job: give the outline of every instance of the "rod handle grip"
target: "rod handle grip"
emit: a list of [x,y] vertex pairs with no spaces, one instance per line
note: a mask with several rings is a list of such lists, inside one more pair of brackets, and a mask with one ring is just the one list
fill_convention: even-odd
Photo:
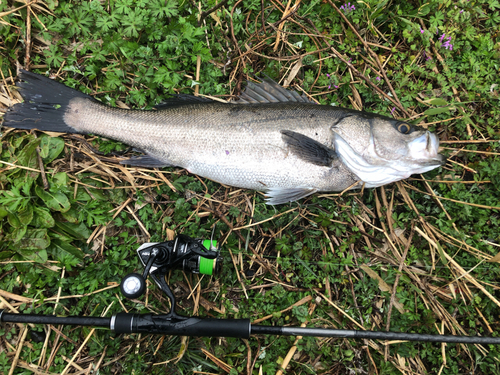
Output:
[[141,333],[201,337],[221,337],[250,338],[251,324],[249,319],[216,319],[210,318],[202,319],[194,317],[183,319],[173,318],[167,315],[135,314],[119,313],[112,320],[111,329],[118,333]]

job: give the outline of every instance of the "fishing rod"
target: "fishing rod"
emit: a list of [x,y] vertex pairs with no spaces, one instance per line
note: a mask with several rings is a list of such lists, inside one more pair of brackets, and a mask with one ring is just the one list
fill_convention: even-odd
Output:
[[151,278],[170,300],[171,308],[169,314],[150,314],[118,313],[109,318],[73,316],[63,317],[32,314],[12,314],[0,309],[0,322],[85,326],[101,327],[109,329],[118,334],[125,333],[137,333],[205,337],[228,337],[248,339],[252,335],[268,335],[301,336],[412,341],[447,343],[500,344],[500,338],[492,337],[416,334],[408,333],[300,327],[286,326],[268,326],[251,324],[250,319],[224,319],[189,317],[176,314],[176,299],[165,279],[166,275],[172,270],[180,269],[190,273],[212,275],[221,271],[222,265],[222,258],[216,241],[210,240],[193,239],[185,235],[179,235],[174,240],[158,243],[146,243],[137,248],[137,254],[144,267],[143,274],[133,273],[123,277],[120,287],[122,294],[129,299],[135,299],[145,294],[147,277]]

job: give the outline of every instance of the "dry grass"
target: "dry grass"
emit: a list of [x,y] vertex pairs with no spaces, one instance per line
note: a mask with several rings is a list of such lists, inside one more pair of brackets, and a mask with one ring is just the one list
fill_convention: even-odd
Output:
[[[443,200],[493,211],[500,208],[445,198],[436,194],[435,184],[469,184],[473,181],[447,179],[444,172],[438,181],[426,179],[426,175],[373,190],[374,206],[365,205],[366,191],[321,195],[337,204],[339,212],[348,212],[354,204],[359,208],[359,214],[348,213],[349,221],[331,220],[343,228],[345,234],[338,236],[322,227],[322,233],[329,243],[315,259],[330,252],[335,253],[356,227],[362,235],[359,241],[350,243],[348,250],[354,261],[354,267],[344,266],[347,286],[332,285],[328,279],[317,288],[305,289],[310,295],[275,313],[284,313],[296,306],[308,306],[312,324],[366,330],[363,314],[355,304],[349,312],[343,306],[340,288],[351,293],[354,302],[363,299],[353,286],[369,278],[377,281],[381,294],[372,296],[372,302],[382,313],[374,309],[369,328],[375,330],[391,330],[393,310],[405,311],[405,304],[398,300],[396,292],[401,276],[409,278],[413,284],[415,304],[424,304],[437,318],[428,331],[465,336],[468,332],[461,321],[443,305],[456,299],[469,306],[478,294],[500,306],[496,293],[489,293],[486,287],[498,292],[500,286],[485,283],[453,259],[457,252],[467,252],[477,260],[477,267],[484,262],[499,261],[496,257],[465,242],[459,227],[454,235],[442,232],[435,224],[434,218],[421,215],[414,200],[429,197],[451,219],[443,204]],[[384,62],[390,61],[392,52],[384,49],[382,58],[372,50],[383,42],[369,33],[361,34],[332,2],[328,2],[344,19],[344,27],[355,33],[366,51],[365,62],[356,66],[329,44],[332,37],[323,34],[307,19],[301,19],[294,11],[303,4],[299,1],[282,4],[272,0],[264,9],[273,8],[282,12],[281,22],[266,25],[258,34],[249,32],[242,51],[234,42],[230,61],[212,61],[229,72],[228,81],[233,96],[239,93],[245,80],[244,68],[251,67],[257,73],[268,60],[282,61],[283,81],[299,92],[303,91],[298,74],[305,56],[313,55],[318,64],[315,83],[322,74],[322,61],[336,56],[347,65],[351,80],[352,94],[349,98],[354,108],[363,109],[364,103],[355,86],[365,81],[382,99],[388,99],[401,115],[410,118],[421,118],[421,126],[431,126],[417,109],[403,107],[387,76]],[[291,294],[305,290],[281,276],[277,257],[273,257],[275,240],[291,227],[299,240],[307,229],[316,229],[317,206],[303,202],[262,221],[255,222],[254,214],[258,193],[224,186],[220,186],[217,192],[207,190],[204,194],[185,192],[186,197],[199,199],[192,207],[188,222],[197,218],[214,217],[229,228],[217,234],[223,247],[228,236],[237,236],[239,249],[229,249],[232,264],[239,286],[227,287],[228,297],[236,307],[247,299],[250,291],[265,291],[278,284]],[[88,137],[64,136],[67,156],[45,167],[42,162],[36,172],[47,173],[68,172],[73,189],[108,189],[125,189],[128,199],[113,209],[113,218],[124,211],[138,222],[138,227],[127,229],[143,243],[152,237],[138,216],[137,191],[142,192],[155,212],[163,212],[163,216],[172,215],[174,208],[168,197],[163,201],[157,200],[155,188],[165,183],[176,191],[170,180],[172,174],[187,174],[182,170],[154,170],[124,167],[118,163],[120,157],[104,157],[92,151]],[[11,374],[19,367],[36,374],[52,374],[48,371],[55,358],[62,358],[68,363],[62,374],[90,374],[106,367],[113,368],[113,372],[120,373],[119,363],[129,352],[151,350],[157,352],[173,338],[166,337],[150,338],[155,348],[147,346],[144,336],[131,336],[117,354],[110,358],[104,349],[101,355],[91,357],[86,354],[85,346],[96,330],[92,330],[75,343],[75,350],[63,356],[59,351],[63,342],[69,339],[59,327],[50,326],[45,330],[56,332],[55,341],[45,340],[43,352],[51,354],[31,364],[19,359],[20,348],[30,345],[27,327],[19,325],[13,340],[0,339],[0,350],[5,351],[12,362]],[[395,342],[378,342],[371,340],[355,343],[337,339],[317,339],[317,346],[341,344],[355,351],[355,361],[366,361],[372,374],[380,374],[373,356],[378,353],[393,364],[402,374],[428,374],[429,370],[420,356],[404,357],[388,350]],[[191,308],[195,315],[201,305],[209,316],[213,312],[223,314],[227,311],[220,299],[213,301],[207,296],[221,288],[216,278],[202,284],[197,276],[189,276],[174,286],[177,295],[183,296],[182,308]],[[312,358],[297,349],[295,340],[283,362],[284,368],[291,361],[307,364],[319,371],[328,370],[333,374],[348,373],[342,365]],[[449,152],[478,152],[489,158],[499,154],[488,150],[474,151],[462,149],[466,144],[490,141],[469,127],[469,139],[457,139],[449,134],[441,134],[443,143],[454,147],[442,147]],[[94,261],[106,256],[106,239],[117,234],[118,228],[112,222],[94,228],[88,241],[95,253]],[[0,290],[0,307],[16,313],[22,304],[38,305],[39,300]],[[296,27],[315,42],[318,51],[300,54],[286,39]],[[13,87],[14,77],[3,77],[0,89],[0,111],[21,100]],[[144,300],[133,301],[156,313],[168,310],[164,297],[152,287]],[[417,248],[426,246],[430,254],[429,267],[406,262],[410,246]],[[416,218],[403,230],[394,226],[393,213],[413,211]],[[217,373],[229,373],[233,367],[203,347],[204,356],[221,370]],[[391,96],[374,84],[364,73],[368,67],[385,78]],[[251,346],[247,343],[247,372],[250,373],[260,354],[260,344]],[[262,223],[275,220],[284,215],[294,218],[288,223],[274,228],[269,232],[261,230]],[[81,172],[93,172],[95,180],[102,182],[106,187],[96,188],[80,181]],[[44,299],[43,303],[54,301],[54,309],[62,299],[79,299],[84,295],[61,295],[60,289],[58,294]],[[476,322],[492,334],[495,329],[477,307]],[[187,346],[185,338],[177,357],[166,362],[150,364],[166,368],[181,359]],[[398,276],[392,285],[382,278],[383,270],[398,269]],[[41,1],[24,4],[32,15],[46,10]],[[186,223],[178,223],[177,229],[163,227],[164,238],[173,238]],[[315,307],[330,305],[330,321],[315,313]],[[309,92],[312,98],[333,91],[313,85]],[[68,277],[55,261],[41,265],[61,274],[61,278]],[[475,359],[467,345],[460,345],[459,351],[474,364]],[[107,283],[103,279],[101,288],[92,294],[117,287],[117,283]],[[447,345],[443,344],[441,374],[447,363]],[[3,162],[2,173],[16,168],[31,169]],[[455,162],[463,167],[462,177],[473,170],[455,158]],[[257,22],[263,14],[249,14],[246,22]],[[237,207],[241,214],[235,218],[228,215],[230,207]],[[425,192],[412,185],[413,180],[424,181]],[[29,47],[22,59],[25,66],[31,60]],[[147,301],[159,300],[165,308],[152,307]],[[272,318],[273,313],[253,320],[255,324]],[[28,36],[26,44],[36,50],[38,44]],[[242,0],[223,8],[232,13]],[[381,295],[383,291],[391,294],[389,304]],[[488,355],[488,348],[476,346],[481,353]],[[117,295],[116,302],[127,310]],[[455,116],[445,121],[453,122],[460,118]],[[197,66],[196,81],[201,80]],[[393,48],[407,48],[400,43]],[[4,129],[4,137],[12,131]],[[436,57],[442,61],[438,52],[434,50]],[[490,184],[489,180],[475,183]],[[343,40],[341,34],[334,39]],[[252,275],[244,271],[253,269]],[[230,38],[236,41],[233,31]]]

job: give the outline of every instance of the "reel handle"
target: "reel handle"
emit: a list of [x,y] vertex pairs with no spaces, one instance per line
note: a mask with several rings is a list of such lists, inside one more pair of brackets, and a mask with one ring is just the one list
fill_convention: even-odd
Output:
[[144,294],[146,290],[146,283],[145,278],[140,274],[136,273],[132,273],[125,276],[122,280],[120,284],[120,288],[121,292],[126,298],[130,299],[134,299],[138,298]]
[[145,293],[146,289],[146,279],[150,272],[151,267],[156,259],[162,251],[156,247],[151,250],[149,258],[142,275],[137,273],[132,273],[125,276],[122,280],[120,284],[120,289],[122,293],[125,297],[129,299],[133,299],[137,298],[141,296]]

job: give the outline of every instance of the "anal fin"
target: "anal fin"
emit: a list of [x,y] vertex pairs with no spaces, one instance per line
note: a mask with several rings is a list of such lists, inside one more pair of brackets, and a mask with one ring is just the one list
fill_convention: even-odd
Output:
[[300,187],[298,188],[272,188],[266,191],[266,204],[271,205],[275,205],[293,202],[313,194],[319,190],[315,188],[305,187]]
[[157,168],[173,166],[150,155],[142,155],[140,156],[135,156],[129,159],[124,160],[119,162],[121,164],[128,165],[132,166],[150,168]]

